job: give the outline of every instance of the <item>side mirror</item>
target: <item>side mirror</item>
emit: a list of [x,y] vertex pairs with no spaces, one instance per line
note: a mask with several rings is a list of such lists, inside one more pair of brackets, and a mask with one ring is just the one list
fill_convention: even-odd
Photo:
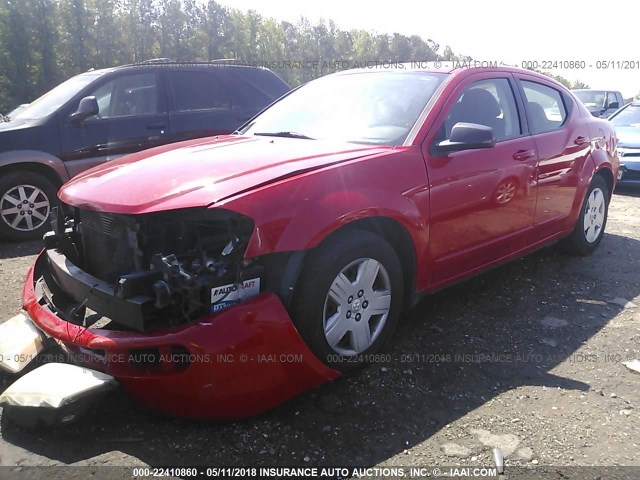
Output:
[[437,153],[448,153],[473,149],[492,148],[496,143],[496,139],[492,128],[484,125],[462,122],[458,122],[453,127],[449,139],[442,141],[435,145],[435,149]]
[[618,109],[619,107],[619,102],[615,101],[610,103],[609,102],[608,109]]
[[88,96],[81,99],[77,110],[70,115],[70,118],[73,123],[79,124],[88,118],[95,115],[99,114],[99,107],[95,96]]

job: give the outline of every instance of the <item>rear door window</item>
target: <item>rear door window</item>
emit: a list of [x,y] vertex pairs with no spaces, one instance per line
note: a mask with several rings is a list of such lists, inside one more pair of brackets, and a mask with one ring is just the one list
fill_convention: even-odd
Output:
[[175,71],[170,73],[174,106],[174,110],[178,112],[206,110],[225,108],[231,107],[231,102],[230,95],[227,88],[216,76],[213,72],[201,71]]
[[523,80],[521,83],[524,93],[529,129],[533,135],[560,129],[564,124],[567,118],[567,111],[563,102],[561,92],[555,89],[539,83]]

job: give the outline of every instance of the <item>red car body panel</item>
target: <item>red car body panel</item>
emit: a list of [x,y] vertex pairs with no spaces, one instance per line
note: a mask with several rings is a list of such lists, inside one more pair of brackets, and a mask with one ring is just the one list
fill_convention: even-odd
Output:
[[[307,389],[337,378],[340,373],[327,367],[313,355],[297,332],[280,300],[273,293],[265,293],[231,309],[202,318],[197,322],[168,330],[162,330],[146,334],[86,328],[66,322],[38,303],[34,289],[33,268],[30,268],[23,292],[23,306],[38,327],[56,340],[86,366],[111,374],[132,397],[156,411],[170,415],[189,417],[234,418],[260,413]],[[131,365],[130,358],[156,348],[167,359],[172,358],[176,345],[185,348],[192,362],[184,371],[167,362],[161,362],[158,368],[145,370]]]
[[303,142],[297,139],[258,137],[223,136],[178,144],[180,160],[176,162],[176,151],[171,148],[162,147],[116,160],[103,167],[94,168],[68,182],[59,194],[61,200],[79,206],[116,213],[141,214],[174,209],[209,205],[248,189],[302,172],[334,163],[390,150],[390,147],[377,147],[307,141]]
[[[412,243],[415,261],[415,293],[432,291],[532,250],[573,231],[588,186],[598,171],[609,177],[613,188],[618,168],[614,130],[606,121],[596,119],[560,84],[544,76],[509,68],[460,70],[451,72],[423,114],[422,123],[401,147],[385,147],[283,138],[231,136],[173,144],[133,155],[78,175],[60,190],[60,200],[74,206],[115,213],[139,214],[192,207],[222,208],[248,216],[255,224],[245,255],[248,260],[272,253],[310,250],[338,228],[360,219],[384,217],[405,230]],[[270,292],[177,329],[146,334],[102,331],[92,333],[59,319],[35,301],[32,270],[24,290],[24,306],[38,326],[68,346],[102,349],[113,354],[136,348],[181,345],[193,353],[234,354],[235,362],[226,364],[201,362],[192,364],[187,371],[164,374],[149,372],[133,373],[125,363],[109,362],[107,368],[134,397],[160,411],[179,415],[228,418],[253,414],[270,407],[303,390],[337,377],[339,373],[323,365],[303,343],[280,300]],[[518,104],[524,129],[522,136],[498,143],[492,148],[436,155],[430,151],[439,127],[464,88],[477,80],[501,77],[516,85],[519,80],[530,80],[563,91],[572,113],[560,129],[539,135],[529,135],[521,98]],[[507,205],[496,202],[496,190],[509,181],[516,186],[516,194]],[[255,360],[261,355],[301,355],[302,362],[291,364]],[[244,353],[253,360],[242,365],[237,358]]]

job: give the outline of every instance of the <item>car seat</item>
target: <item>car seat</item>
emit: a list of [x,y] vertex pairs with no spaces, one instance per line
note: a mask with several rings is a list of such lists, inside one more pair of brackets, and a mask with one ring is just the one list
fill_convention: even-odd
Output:
[[461,122],[473,123],[487,126],[492,128],[495,136],[498,141],[506,138],[506,131],[504,119],[498,118],[502,111],[495,97],[489,92],[481,88],[472,88],[464,93],[461,101],[454,106],[447,122],[447,137],[449,137],[451,130],[456,123]]

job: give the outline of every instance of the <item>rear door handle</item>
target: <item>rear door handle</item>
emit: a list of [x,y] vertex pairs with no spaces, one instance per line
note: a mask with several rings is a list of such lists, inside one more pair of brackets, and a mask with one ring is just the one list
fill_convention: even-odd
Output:
[[518,150],[517,152],[512,155],[515,160],[522,161],[526,160],[535,156],[536,154],[535,150]]
[[590,142],[589,138],[583,136],[579,136],[574,140],[574,144],[579,146]]

